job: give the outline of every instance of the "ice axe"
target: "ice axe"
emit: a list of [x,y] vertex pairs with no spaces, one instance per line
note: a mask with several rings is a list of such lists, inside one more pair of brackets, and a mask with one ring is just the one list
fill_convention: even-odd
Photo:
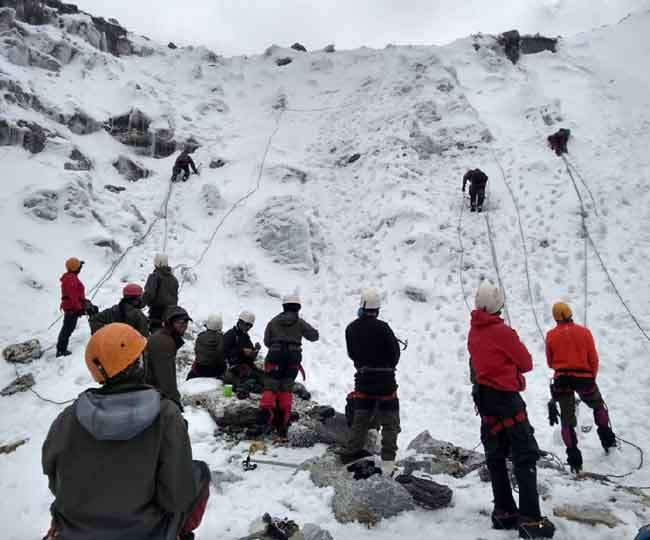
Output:
[[242,463],[242,467],[244,471],[251,471],[257,469],[258,465],[268,465],[294,469],[294,470],[298,468],[299,464],[292,463],[279,461],[269,460],[261,460],[257,459],[253,460],[249,454],[246,459]]

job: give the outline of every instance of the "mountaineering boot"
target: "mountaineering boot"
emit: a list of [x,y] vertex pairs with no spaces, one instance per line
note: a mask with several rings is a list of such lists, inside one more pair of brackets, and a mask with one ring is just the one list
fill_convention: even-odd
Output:
[[476,207],[475,206],[471,206],[470,210],[471,212],[475,212],[476,211]]
[[67,350],[62,350],[64,351],[57,351],[56,353],[56,357],[63,357],[68,356],[72,354],[71,351]]
[[602,445],[606,453],[609,453],[609,449],[617,446],[616,441],[616,437],[612,430],[609,426],[600,426],[597,428],[597,432]]
[[533,519],[522,516],[520,517],[518,529],[520,538],[530,539],[531,538],[553,538],[555,530],[555,526],[548,518],[544,517],[537,519]]
[[477,208],[477,212],[480,213],[482,212],[482,206],[478,206]]
[[382,474],[386,476],[391,477],[393,473],[395,470],[395,461],[382,460],[381,465]]
[[570,467],[571,471],[576,474],[580,473],[582,469],[583,461],[582,457],[581,452],[578,448],[574,447],[567,449],[567,463]]
[[518,512],[509,512],[497,509],[494,509],[491,516],[493,528],[499,530],[510,530],[517,529],[518,527],[520,516]]

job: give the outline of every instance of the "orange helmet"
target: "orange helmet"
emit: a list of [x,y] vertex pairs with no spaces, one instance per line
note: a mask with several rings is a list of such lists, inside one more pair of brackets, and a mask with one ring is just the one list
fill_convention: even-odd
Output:
[[112,323],[102,328],[93,335],[86,346],[85,357],[86,364],[94,379],[102,385],[108,379],[115,376],[136,361],[146,347],[147,341],[142,335],[129,325],[121,323]]
[[70,257],[72,258],[67,259],[65,265],[67,271],[71,272],[75,272],[79,271],[84,263],[84,261],[82,261],[75,257]]
[[561,322],[570,319],[573,315],[571,308],[566,303],[562,302],[558,302],[553,305],[552,310],[553,316],[556,322]]

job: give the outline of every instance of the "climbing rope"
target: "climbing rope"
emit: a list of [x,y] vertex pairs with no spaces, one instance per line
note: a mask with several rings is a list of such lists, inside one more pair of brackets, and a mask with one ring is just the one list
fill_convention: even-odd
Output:
[[[58,401],[47,398],[43,396],[37,391],[32,387],[28,387],[27,390],[32,393],[35,397],[44,402],[59,406],[67,405],[75,401],[75,399],[73,399],[62,401]],[[17,368],[16,364],[13,364],[15,374],[17,379],[20,379],[22,376]]]
[[458,274],[459,278],[459,283],[463,300],[467,308],[467,309],[470,314],[472,310],[466,296],[464,285],[463,277],[464,263],[464,245],[462,237],[462,222],[465,205],[465,196],[461,201],[458,223],[457,229],[459,246],[460,247],[459,270]]
[[[638,319],[622,296],[611,275],[593,239],[585,223],[584,228],[584,233],[595,254],[598,259],[602,269],[614,292],[632,320],[643,336],[650,343],[650,337],[640,323]],[[573,183],[577,193],[578,191],[577,184],[567,160],[562,156],[565,162],[567,172]],[[578,192],[578,196],[581,201],[583,200]]]

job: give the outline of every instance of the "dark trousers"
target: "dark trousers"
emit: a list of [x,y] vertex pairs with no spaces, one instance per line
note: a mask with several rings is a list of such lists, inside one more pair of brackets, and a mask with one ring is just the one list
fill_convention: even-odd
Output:
[[470,205],[472,210],[482,210],[484,202],[486,185],[482,185],[478,186],[470,185],[469,191],[470,199]]
[[209,497],[209,489],[211,477],[210,470],[205,462],[193,460],[193,471],[196,484],[198,488],[198,493],[187,512],[183,513],[180,520],[180,526],[178,532],[178,538],[182,540],[186,538],[193,538],[192,531],[196,530],[201,523],[203,518]]
[[149,308],[149,326],[150,334],[152,334],[163,327],[163,318],[166,307],[153,307],[153,306]]
[[[481,386],[479,392],[478,407],[482,418],[481,439],[485,450],[486,462],[490,475],[494,499],[494,510],[512,513],[518,510],[512,494],[512,489],[506,465],[506,458],[511,457],[519,489],[519,511],[522,516],[538,520],[541,516],[536,475],[536,464],[540,454],[533,428],[525,417],[511,425],[509,421],[525,410],[525,403],[517,392],[502,392]],[[501,423],[500,430],[495,424],[489,425],[495,420]]]
[[79,317],[77,313],[65,312],[64,314],[62,327],[59,334],[57,342],[57,352],[63,352],[68,350],[69,340],[76,327]]
[[[187,181],[190,175],[190,171],[189,164],[185,166],[174,166],[172,176],[172,181],[183,181],[183,182]],[[182,171],[182,177],[180,174]]]
[[364,448],[369,430],[377,425],[381,426],[381,458],[385,461],[394,461],[396,456],[398,435],[400,432],[399,399],[354,398],[351,402],[353,416],[350,436],[347,447],[346,452],[352,454],[359,452]]
[[225,372],[225,366],[218,367],[216,366],[198,364],[195,361],[192,367],[186,378],[188,380],[195,378],[212,378],[223,379]]

